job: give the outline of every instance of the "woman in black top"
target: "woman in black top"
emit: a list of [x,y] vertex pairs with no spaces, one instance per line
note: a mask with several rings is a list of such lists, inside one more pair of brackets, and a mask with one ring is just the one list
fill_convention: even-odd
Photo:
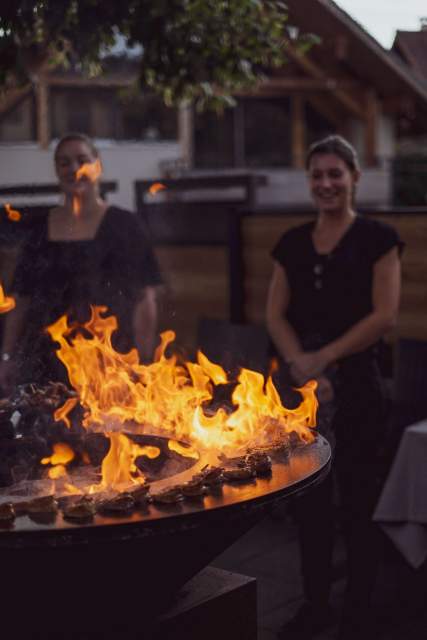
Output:
[[[318,211],[316,221],[292,229],[285,233],[273,250],[274,266],[267,307],[267,322],[270,334],[295,384],[301,384],[314,377],[319,382],[319,399],[334,406],[331,433],[336,442],[333,466],[338,485],[348,557],[348,581],[341,636],[346,639],[359,636],[368,608],[368,601],[375,575],[375,533],[370,519],[378,491],[378,454],[384,434],[384,400],[377,360],[377,343],[394,324],[398,309],[400,289],[400,241],[396,232],[390,226],[357,214],[353,207],[355,189],[360,175],[356,153],[349,143],[339,136],[330,136],[310,148],[307,160],[308,178],[312,196]],[[293,621],[285,627],[288,638],[293,629],[305,632],[308,638],[328,623],[328,606],[333,535],[332,481],[329,477],[320,487],[298,501],[297,508],[302,556],[302,567],[306,604]]]
[[64,367],[55,356],[54,345],[44,329],[66,312],[72,320],[83,322],[89,319],[90,305],[105,305],[109,313],[118,317],[119,329],[113,336],[114,346],[123,353],[136,346],[143,360],[151,358],[156,336],[156,301],[155,288],[161,281],[158,266],[149,243],[136,217],[132,213],[107,204],[100,196],[98,179],[77,178],[77,171],[85,163],[93,164],[98,158],[98,153],[91,140],[80,134],[71,134],[60,140],[55,152],[55,167],[61,189],[64,194],[64,204],[49,211],[46,220],[35,228],[28,238],[17,266],[12,290],[17,300],[16,309],[7,317],[3,340],[0,370],[0,383],[7,390],[13,380],[26,381],[43,381],[62,378],[65,373]]

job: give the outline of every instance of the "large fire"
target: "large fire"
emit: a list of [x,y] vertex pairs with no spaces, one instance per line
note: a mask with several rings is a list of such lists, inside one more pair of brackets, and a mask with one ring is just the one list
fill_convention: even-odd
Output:
[[[132,483],[141,483],[145,480],[134,465],[138,456],[157,457],[156,447],[140,447],[120,432],[124,431],[139,434],[155,434],[190,444],[200,450],[222,452],[228,455],[254,447],[267,447],[278,443],[290,433],[295,432],[302,441],[311,442],[314,438],[311,428],[315,426],[317,403],[315,395],[316,383],[312,380],[299,390],[302,400],[298,407],[290,409],[283,406],[271,377],[266,380],[262,374],[246,369],[241,370],[232,393],[230,406],[214,407],[215,386],[232,383],[223,368],[212,362],[201,352],[197,352],[197,362],[180,362],[175,354],[167,355],[168,348],[176,337],[172,331],[164,332],[152,363],[147,365],[140,364],[136,348],[125,354],[117,352],[112,345],[112,335],[117,328],[116,317],[106,315],[106,307],[93,307],[91,318],[82,328],[72,324],[65,315],[46,329],[58,346],[57,355],[67,369],[69,380],[78,395],[79,401],[84,410],[83,426],[89,431],[101,431],[110,438],[110,449],[102,464],[102,483],[97,489],[117,487]],[[56,412],[55,417],[70,426],[68,414],[76,404],[75,399],[70,399]]]

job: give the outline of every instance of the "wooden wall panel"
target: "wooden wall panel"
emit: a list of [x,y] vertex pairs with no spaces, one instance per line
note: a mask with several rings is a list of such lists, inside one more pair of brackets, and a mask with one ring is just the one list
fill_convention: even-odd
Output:
[[271,276],[273,263],[270,255],[271,251],[282,234],[289,229],[310,220],[313,216],[295,216],[289,215],[283,216],[251,216],[243,219],[243,251],[245,275],[245,302],[246,321],[260,324],[264,323],[267,294],[269,282]]
[[[229,275],[228,248],[224,246],[161,246],[156,249],[166,282],[165,292],[161,300],[160,329],[173,328],[177,333],[177,344],[192,348],[195,344],[199,320],[202,316],[229,319]],[[403,288],[397,335],[405,337],[427,340],[427,215],[411,214],[375,216],[393,225],[398,231],[406,245],[402,260],[403,270]],[[242,220],[243,258],[245,275],[244,284],[246,322],[264,324],[267,291],[272,269],[271,251],[283,231],[312,219],[310,215],[249,215]]]
[[[427,214],[408,214],[390,215],[376,214],[375,218],[395,226],[406,246],[402,258],[402,292],[401,307],[396,335],[403,337],[427,340]],[[246,304],[246,317],[249,322],[263,323],[264,317],[267,291],[272,268],[270,251],[285,230],[309,220],[310,216],[275,215],[263,215],[244,218],[243,225]]]
[[164,292],[160,297],[160,315],[159,322],[160,330],[173,329],[177,335],[177,344],[190,349],[195,347],[198,323],[201,317],[228,318],[228,251],[226,247],[188,246],[156,246],[156,252],[165,282]]

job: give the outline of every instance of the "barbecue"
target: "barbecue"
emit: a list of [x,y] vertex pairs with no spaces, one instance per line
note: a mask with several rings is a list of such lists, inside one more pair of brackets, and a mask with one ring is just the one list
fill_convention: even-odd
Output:
[[[12,593],[21,594],[43,627],[43,595],[37,592],[37,576],[46,573],[68,576],[59,593],[50,593],[52,615],[59,620],[67,614],[66,601],[73,598],[72,583],[79,582],[79,611],[69,624],[99,627],[99,621],[93,614],[93,601],[114,612],[130,606],[145,610],[152,616],[166,604],[180,586],[255,523],[275,501],[294,494],[317,483],[328,471],[331,456],[328,443],[313,430],[316,410],[315,383],[308,383],[301,391],[301,404],[289,410],[282,406],[271,380],[265,381],[261,374],[242,370],[228,402],[218,407],[215,386],[231,386],[224,371],[199,353],[196,363],[183,363],[167,352],[173,336],[165,333],[153,364],[140,366],[136,353],[122,355],[112,351],[111,340],[114,322],[104,316],[105,310],[94,309],[91,323],[83,335],[63,319],[48,331],[59,345],[58,355],[68,370],[71,388],[52,382],[45,386],[25,385],[0,406],[0,418],[5,428],[0,446],[5,451],[0,496],[0,553]],[[110,590],[110,572],[117,584],[135,585],[119,594]],[[141,567],[146,585],[142,605],[137,567]],[[84,557],[84,573],[97,579],[95,593],[90,581],[80,580]],[[28,578],[24,587],[17,577],[23,570]],[[167,566],[167,581],[159,568]],[[75,551],[85,554],[76,562]],[[86,336],[96,324],[92,337]]]

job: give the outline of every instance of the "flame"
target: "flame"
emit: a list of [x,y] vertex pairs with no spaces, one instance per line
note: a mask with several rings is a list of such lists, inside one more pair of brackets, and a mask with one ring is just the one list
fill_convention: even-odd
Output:
[[52,466],[48,472],[48,477],[53,480],[68,476],[67,475],[66,465],[74,459],[75,453],[69,445],[65,443],[55,443],[53,446],[53,454],[49,457],[42,458],[40,462],[43,465],[51,464]]
[[102,172],[102,165],[98,157],[94,162],[90,163],[85,163],[80,166],[76,173],[76,180],[81,180],[84,176],[92,182],[94,182],[101,176]]
[[157,447],[151,446],[141,446],[131,441],[128,437],[121,433],[115,432],[108,434],[110,441],[110,448],[102,463],[102,480],[101,487],[96,487],[96,489],[102,489],[126,487],[130,484],[144,483],[145,479],[143,475],[134,462],[138,457],[143,456],[153,459],[159,456],[161,450]]
[[[85,163],[80,166],[76,173],[76,180],[79,181],[84,178],[88,179],[92,183],[96,181],[101,176],[102,172],[102,165],[98,157],[94,162],[90,163]],[[81,197],[77,195],[73,197],[72,209],[75,216],[79,216],[81,212]]]
[[269,364],[269,375],[272,376],[279,370],[279,363],[277,358],[276,357],[272,357]]
[[156,195],[159,191],[164,190],[167,188],[164,184],[159,182],[155,182],[149,187],[148,192],[151,196],[152,196]]
[[5,203],[5,205],[4,205],[8,219],[14,222],[18,222],[22,219],[22,214],[17,210],[12,208],[10,204],[9,203]]
[[195,459],[199,459],[199,454],[195,449],[188,445],[184,445],[174,440],[168,440],[168,449],[175,452],[184,457]]
[[66,477],[67,475],[66,467],[62,464],[58,464],[50,469],[49,468],[48,475],[49,478],[54,480],[58,479],[62,477]]
[[82,495],[82,490],[76,487],[72,484],[68,483],[64,483],[64,490],[70,495]]
[[56,465],[62,464],[66,464],[70,462],[74,459],[75,455],[73,450],[68,444],[64,443],[55,443],[53,446],[53,453],[50,457],[46,457],[41,459],[41,464],[45,465],[49,464]]
[[79,197],[78,196],[74,196],[72,202],[72,207],[73,213],[75,216],[79,216],[81,212],[81,201]]
[[[201,351],[197,355],[197,362],[179,363],[176,355],[167,356],[165,351],[176,335],[171,331],[163,332],[152,364],[140,365],[136,348],[123,355],[112,348],[111,338],[118,325],[115,316],[105,316],[106,307],[93,307],[90,320],[84,325],[85,333],[75,325],[69,325],[67,317],[63,316],[46,330],[58,345],[57,355],[66,367],[71,384],[77,392],[85,412],[83,423],[86,429],[108,432],[112,443],[108,457],[114,464],[104,460],[103,468],[104,484],[110,486],[132,478],[136,445],[114,433],[121,430],[125,422],[131,421],[142,434],[147,428],[159,434],[200,447],[233,451],[251,446],[269,446],[294,431],[307,443],[315,438],[310,428],[315,426],[317,403],[315,395],[316,381],[311,381],[298,390],[302,397],[301,404],[294,409],[284,408],[271,378],[265,380],[262,374],[246,369],[241,370],[232,395],[232,407],[213,409],[209,405],[214,396],[214,385],[230,383],[224,370],[219,365],[212,363]],[[126,471],[110,471],[110,467],[126,461]]]
[[14,298],[10,296],[8,297],[5,296],[3,288],[1,284],[0,285],[0,314],[9,312],[10,311],[16,306],[16,303]]
[[57,409],[54,413],[54,417],[55,421],[63,421],[69,429],[71,426],[68,415],[72,410],[79,402],[78,398],[74,397],[67,399],[63,405]]

